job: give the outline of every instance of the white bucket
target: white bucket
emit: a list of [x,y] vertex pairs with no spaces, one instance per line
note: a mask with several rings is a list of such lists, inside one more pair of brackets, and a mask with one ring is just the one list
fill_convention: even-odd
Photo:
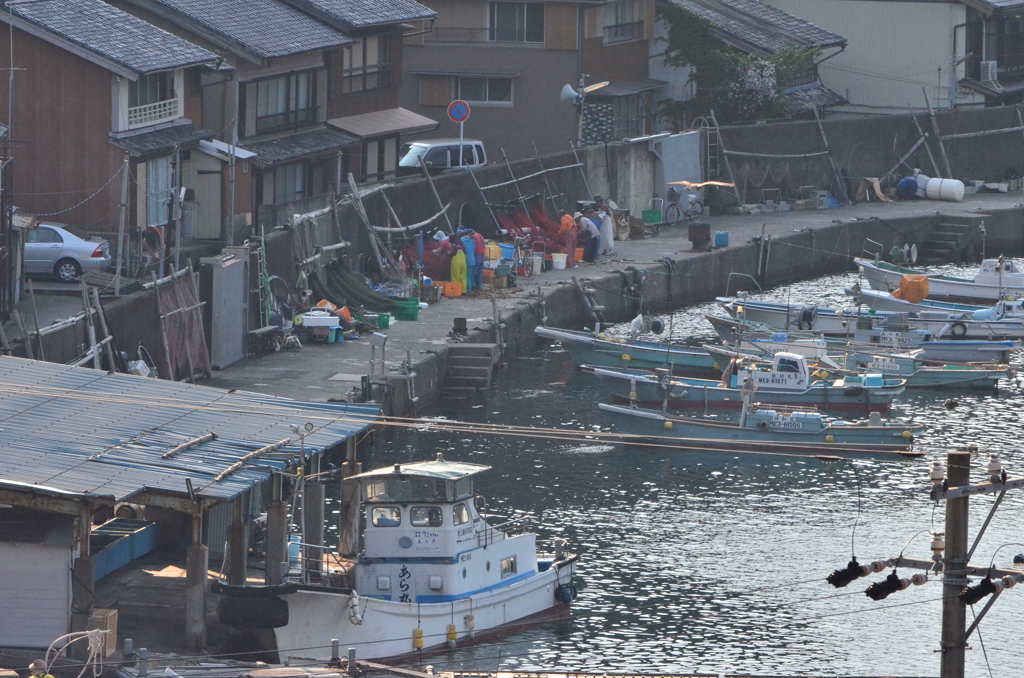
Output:
[[963,182],[953,179],[948,179],[932,178],[927,182],[926,193],[928,199],[958,202],[962,200],[965,193],[965,188]]
[[553,269],[556,270],[564,270],[566,267],[567,254],[563,253],[552,253]]
[[533,258],[533,273],[537,274],[542,272],[544,260],[544,253],[534,253]]

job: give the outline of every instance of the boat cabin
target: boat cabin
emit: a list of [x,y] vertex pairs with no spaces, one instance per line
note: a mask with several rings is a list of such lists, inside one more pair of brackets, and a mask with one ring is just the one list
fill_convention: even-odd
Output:
[[435,461],[400,464],[353,476],[360,481],[365,518],[362,550],[356,566],[355,581],[358,594],[399,602],[435,603],[458,599],[479,591],[509,585],[537,572],[536,535],[528,532],[525,518],[494,527],[489,526],[480,513],[485,506],[484,498],[474,493],[473,476],[490,468],[484,465],[446,461],[439,452]]
[[749,380],[758,388],[782,389],[803,391],[809,387],[810,382],[808,365],[805,357],[796,353],[786,352],[779,352],[774,355],[771,369],[761,369],[754,366],[738,369],[731,385],[737,389]]
[[985,259],[974,279],[974,283],[1000,286],[1021,287],[1024,274],[1019,266],[1011,259]]

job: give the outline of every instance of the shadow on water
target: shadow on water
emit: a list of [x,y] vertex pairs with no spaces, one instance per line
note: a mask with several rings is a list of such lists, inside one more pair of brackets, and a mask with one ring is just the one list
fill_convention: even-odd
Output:
[[[827,461],[714,452],[687,452],[594,443],[403,430],[384,435],[372,451],[369,467],[430,458],[440,450],[447,458],[491,465],[494,469],[477,477],[477,491],[488,497],[492,524],[523,511],[537,515],[540,540],[564,536],[582,557],[579,566],[580,593],[571,618],[515,631],[492,642],[459,649],[423,660],[438,670],[696,671],[781,674],[937,675],[941,584],[934,582],[902,592],[879,604],[863,596],[869,579],[836,591],[823,580],[832,569],[845,566],[851,555],[851,528],[858,522],[854,551],[862,562],[895,556],[916,531],[942,528],[943,510],[928,503],[926,470],[932,458],[912,461]],[[576,371],[566,353],[556,346],[511,362],[490,394],[475,400],[444,402],[436,414],[460,420],[594,431],[603,427],[596,403],[607,400],[595,377]],[[931,426],[924,442],[935,447],[973,443],[1001,450],[1008,470],[1024,468],[1015,433],[1022,398],[1014,386],[996,396],[974,392],[957,393],[960,406],[951,412],[940,407],[947,394],[928,391],[900,398],[893,415],[910,416]],[[1024,654],[1016,637],[1022,600],[1011,590],[994,606],[981,628],[994,676],[1014,677]],[[1000,544],[1019,540],[1019,518],[1024,496],[1009,493],[974,558],[985,563]],[[793,286],[792,297],[806,299],[818,289],[852,281],[848,275]],[[968,676],[989,675],[981,651],[968,652]],[[913,540],[905,553],[918,558],[930,557],[927,534]],[[993,499],[972,500],[971,525],[979,526]],[[675,314],[674,330],[689,322],[700,328],[695,308]],[[1002,550],[997,565],[1008,566],[1015,549]],[[980,478],[983,459],[975,463]]]

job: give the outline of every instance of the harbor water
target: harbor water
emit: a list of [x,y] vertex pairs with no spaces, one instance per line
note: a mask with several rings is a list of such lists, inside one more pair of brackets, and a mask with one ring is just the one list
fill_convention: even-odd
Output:
[[[833,589],[824,578],[855,555],[862,563],[899,555],[929,559],[929,530],[943,530],[944,506],[928,502],[927,467],[949,447],[978,443],[972,474],[981,482],[988,451],[998,451],[1011,477],[1024,474],[1019,412],[1024,396],[1016,383],[1004,382],[999,391],[915,392],[900,396],[890,416],[909,417],[930,427],[918,441],[928,456],[910,461],[826,461],[787,456],[684,451],[529,438],[392,430],[377,439],[369,467],[430,458],[439,450],[448,459],[488,464],[494,469],[477,477],[477,491],[486,496],[492,524],[527,511],[535,515],[541,541],[562,536],[579,555],[579,595],[569,619],[514,630],[493,641],[424,658],[417,666],[432,664],[436,670],[544,670],[677,673],[681,672],[938,676],[942,585],[937,579],[873,603],[863,590],[886,573],[859,580],[844,589]],[[607,429],[596,403],[608,400],[596,377],[577,371],[565,351],[556,345],[512,361],[486,399],[445,401],[435,415],[464,421],[526,425],[586,432]],[[1024,651],[1017,638],[1024,586],[1004,592],[968,643],[967,676],[1018,677]],[[1009,491],[972,560],[986,565],[1000,545],[1020,541],[1024,493]],[[841,288],[857,279],[853,274],[820,279],[769,292],[765,298],[823,305],[850,305]],[[712,303],[680,311],[668,322],[676,338],[712,333],[702,314],[717,310]],[[988,495],[971,500],[971,538],[994,501]],[[994,565],[1007,568],[1024,544],[999,549]],[[950,398],[958,402],[951,411],[941,404]]]

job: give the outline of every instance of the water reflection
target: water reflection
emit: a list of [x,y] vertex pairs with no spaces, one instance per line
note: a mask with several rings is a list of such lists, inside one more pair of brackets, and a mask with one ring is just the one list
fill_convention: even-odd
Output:
[[[426,659],[438,670],[529,670],[683,672],[746,672],[772,674],[938,675],[941,584],[934,582],[893,595],[881,604],[869,600],[862,591],[881,574],[837,590],[824,583],[828,571],[845,565],[853,550],[862,562],[896,555],[918,530],[942,527],[944,509],[928,503],[926,469],[931,461],[826,461],[713,452],[699,453],[581,443],[400,430],[391,433],[373,449],[371,467],[427,458],[441,450],[447,458],[490,464],[494,470],[477,477],[477,489],[488,498],[494,521],[528,510],[539,517],[541,540],[566,536],[581,555],[580,594],[571,619],[515,631],[497,640]],[[486,402],[447,401],[440,414],[465,421],[531,425],[591,431],[603,425],[596,403],[606,399],[597,378],[575,371],[565,352],[556,347],[510,364]],[[900,398],[894,412],[929,424],[925,444],[935,447],[973,443],[1001,450],[1011,476],[1024,471],[1024,457],[1018,448],[1014,411],[1024,403],[1015,386],[994,395],[960,392],[960,407],[950,412],[935,405],[948,396],[925,391]],[[1017,640],[1017,618],[1023,605],[1018,588],[1004,593],[986,618],[968,656],[968,677],[988,676],[979,641],[984,640],[994,676],[1015,677],[1024,652]],[[1000,544],[1019,540],[1022,493],[1008,493],[973,561],[984,564]],[[793,300],[812,300],[852,279],[847,275],[793,286]],[[705,331],[700,307],[677,313],[672,324],[677,336]],[[991,505],[992,497],[972,499],[971,525],[977,529]],[[907,556],[929,558],[927,534],[908,545]],[[1018,547],[1002,549],[996,565],[1007,566]],[[975,459],[975,475],[980,481],[984,460]],[[856,540],[851,547],[851,529],[857,521]]]

